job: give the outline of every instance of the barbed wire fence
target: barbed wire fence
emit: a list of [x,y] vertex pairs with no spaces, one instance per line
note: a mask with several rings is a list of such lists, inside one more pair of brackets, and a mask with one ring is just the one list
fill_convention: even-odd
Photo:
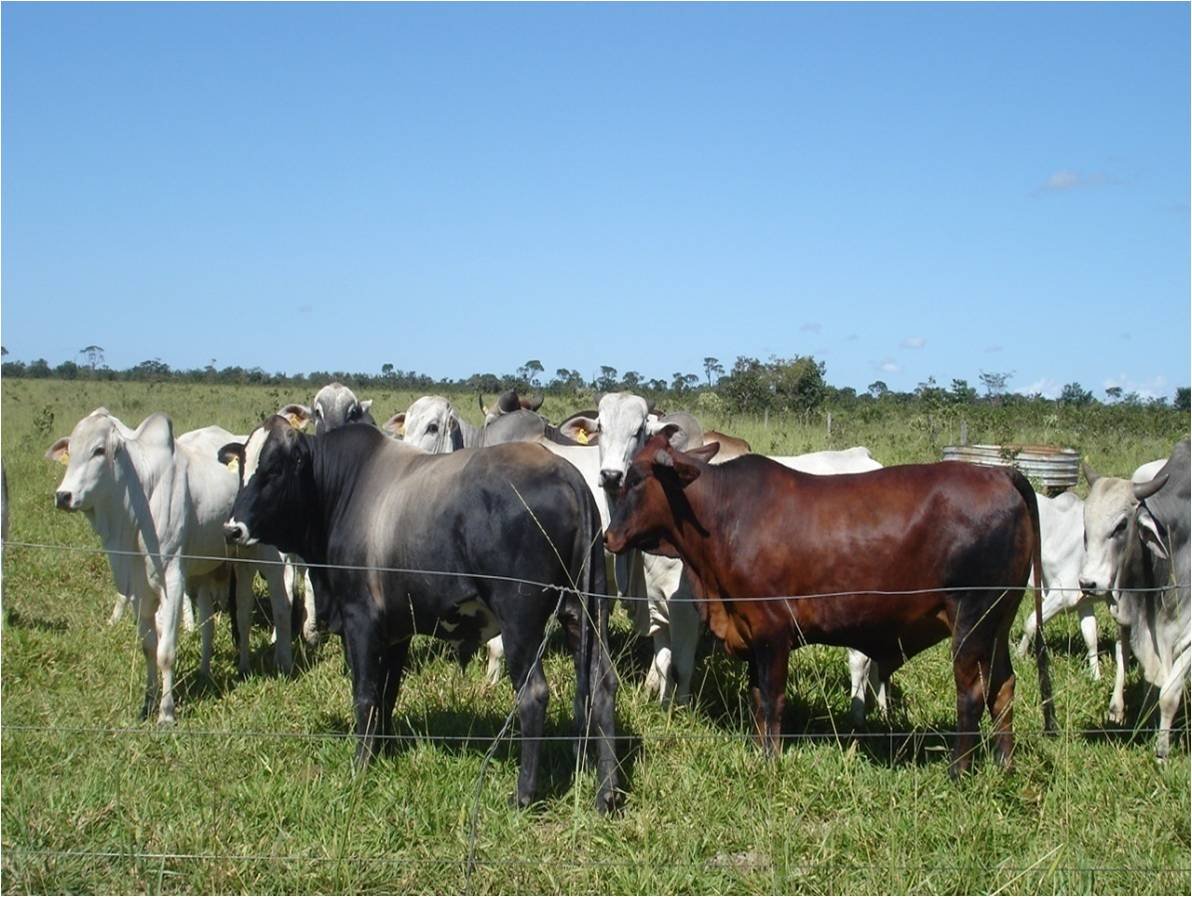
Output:
[[[477,855],[477,839],[480,799],[486,772],[500,745],[524,742],[527,737],[511,731],[518,704],[517,698],[495,735],[439,735],[429,732],[378,733],[378,742],[487,746],[477,777],[470,815],[466,855],[429,860],[423,855],[405,857],[399,854],[330,857],[311,854],[232,853],[101,849],[56,849],[24,844],[4,844],[4,852],[34,858],[88,860],[122,860],[151,863],[183,862],[280,863],[307,864],[334,861],[393,867],[432,862],[461,869],[466,888],[479,868],[534,868],[548,861],[521,856],[497,857]],[[101,738],[326,741],[356,741],[357,735],[351,732],[293,731],[175,727],[38,724],[4,722],[0,729],[6,736],[40,735]],[[830,716],[831,731],[782,732],[781,743],[833,742],[838,744],[901,740],[916,745],[966,734],[982,737],[982,732],[922,727],[868,731],[837,724]],[[557,612],[568,593],[577,598],[595,597],[628,603],[651,601],[646,597],[584,591],[573,580],[569,586],[493,574],[373,565],[311,564],[306,567],[439,577],[458,577],[505,582],[560,592]],[[1046,874],[1059,881],[1069,875],[1086,884],[1106,875],[1169,880],[1184,890],[1192,876],[1188,868],[1141,864],[1126,866],[1112,864],[1080,866],[1046,865]],[[740,732],[686,732],[669,730],[614,735],[614,741],[622,747],[648,741],[660,744],[683,742],[756,744],[755,734],[743,728]],[[827,599],[861,594],[897,598],[952,591],[943,587],[899,590],[869,589],[807,594],[718,599],[727,604],[738,602],[761,603]],[[1157,727],[1142,725],[1146,714],[1139,714],[1133,727],[1064,727],[1064,739],[1153,735]],[[82,554],[147,556],[141,551],[112,551],[96,547],[9,539],[3,548]],[[173,559],[223,561],[256,569],[289,561],[203,555],[173,554]],[[577,860],[572,865],[576,870],[633,869],[643,864],[630,860]],[[1042,870],[1049,854],[1030,866],[997,866],[998,873],[1016,881]],[[963,873],[974,871],[969,867],[905,863],[902,872]],[[536,662],[541,661],[556,629],[557,613],[552,617],[536,653]],[[1005,592],[1027,588],[1024,584],[963,587],[968,592]],[[1158,593],[1189,588],[1185,583],[1130,590],[1137,593]],[[1047,735],[1043,728],[1014,727],[1017,739]],[[665,868],[697,870],[710,868],[707,862],[661,864]],[[574,743],[577,736],[542,734],[536,741]],[[819,670],[815,688],[826,698],[830,686],[825,672]],[[891,863],[852,865],[859,870],[890,871]],[[786,863],[786,868],[814,871],[819,863]],[[1048,587],[1049,591],[1083,591],[1079,588]],[[577,773],[582,758],[576,753]]]

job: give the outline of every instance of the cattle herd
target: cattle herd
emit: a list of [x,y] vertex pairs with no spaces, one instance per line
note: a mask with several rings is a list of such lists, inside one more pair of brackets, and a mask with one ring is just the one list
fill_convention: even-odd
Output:
[[[1159,694],[1158,757],[1164,757],[1189,674],[1189,442],[1138,469],[1131,481],[1098,475],[1086,466],[1089,496],[1041,497],[1018,471],[948,462],[882,468],[864,448],[766,458],[732,435],[706,432],[691,414],[658,414],[639,396],[614,392],[555,426],[538,414],[539,404],[507,392],[471,427],[444,397],[425,396],[378,428],[365,401],[340,384],[330,384],[307,405],[289,404],[245,436],[211,426],[176,436],[166,414],[152,414],[133,430],[99,407],[46,452],[68,466],[54,498],[59,509],[84,512],[103,543],[119,595],[113,617],[133,607],[146,660],[145,714],[172,723],[177,634],[193,601],[202,632],[202,670],[209,673],[213,607],[234,604],[240,671],[247,673],[253,572],[266,578],[272,603],[276,667],[292,669],[291,635],[317,642],[322,630],[340,634],[352,683],[358,764],[386,746],[412,634],[431,634],[455,644],[462,664],[484,648],[491,683],[508,667],[523,739],[516,799],[522,807],[535,799],[548,693],[542,662],[549,621],[559,619],[575,659],[577,737],[596,754],[598,809],[613,809],[619,790],[614,714],[617,679],[608,650],[609,602],[621,595],[640,634],[652,636],[655,652],[646,684],[663,701],[689,701],[698,639],[705,625],[729,654],[747,661],[756,735],[767,753],[779,749],[790,651],[813,642],[848,648],[855,721],[862,723],[870,695],[884,711],[889,678],[907,659],[949,638],[958,710],[952,773],[968,769],[984,709],[991,715],[996,759],[1007,765],[1013,753],[1010,629],[1028,583],[1038,587],[1017,653],[1034,646],[1046,727],[1055,725],[1041,626],[1060,610],[1077,611],[1093,678],[1100,678],[1093,602],[1107,601],[1118,624],[1111,720],[1122,721],[1125,666],[1132,653]],[[295,600],[293,584],[304,566],[305,602]]]

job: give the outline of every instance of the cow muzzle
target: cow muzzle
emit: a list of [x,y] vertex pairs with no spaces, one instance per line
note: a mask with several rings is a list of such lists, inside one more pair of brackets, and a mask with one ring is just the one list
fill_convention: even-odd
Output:
[[75,509],[72,502],[73,497],[71,491],[57,491],[55,494],[55,504],[58,509],[70,511]]
[[610,491],[614,491],[619,488],[623,475],[622,471],[614,469],[602,469],[600,472],[600,483],[603,488]]
[[250,539],[248,529],[243,523],[233,520],[224,524],[223,528],[226,542],[230,544],[251,545],[257,540]]

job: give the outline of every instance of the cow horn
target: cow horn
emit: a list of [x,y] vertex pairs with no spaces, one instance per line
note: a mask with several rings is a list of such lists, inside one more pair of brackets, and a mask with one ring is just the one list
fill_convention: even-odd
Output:
[[1090,486],[1100,477],[1093,468],[1086,461],[1082,461],[1081,466],[1087,481]]
[[482,393],[478,392],[478,403],[481,413],[487,415],[487,409],[483,402]]
[[1169,473],[1162,473],[1151,480],[1143,483],[1137,483],[1133,484],[1133,491],[1135,498],[1139,501],[1143,501],[1158,492],[1167,482],[1169,478]]
[[521,404],[524,409],[535,412],[540,408],[544,401],[544,395],[540,394],[538,397],[530,399],[523,399]]

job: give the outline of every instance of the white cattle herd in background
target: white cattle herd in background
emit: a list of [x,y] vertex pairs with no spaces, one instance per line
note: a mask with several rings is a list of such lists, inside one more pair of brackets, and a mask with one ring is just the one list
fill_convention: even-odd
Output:
[[[177,633],[188,612],[186,597],[193,599],[202,633],[202,670],[210,672],[212,612],[234,586],[240,670],[247,673],[253,569],[268,583],[273,613],[275,663],[280,672],[291,670],[291,625],[304,618],[303,637],[314,643],[321,597],[307,576],[302,613],[292,611],[296,567],[303,559],[291,555],[283,575],[278,549],[261,544],[229,544],[225,527],[246,472],[216,459],[222,446],[251,444],[249,438],[212,426],[175,436],[168,416],[153,413],[133,430],[99,407],[49,448],[47,456],[68,465],[54,500],[60,509],[84,511],[107,551],[118,599],[113,621],[126,605],[134,607],[146,663],[145,715],[158,703],[160,722],[174,721],[173,683]],[[1042,622],[1065,610],[1078,613],[1092,678],[1100,678],[1094,602],[1107,601],[1118,624],[1110,720],[1123,721],[1125,668],[1131,653],[1140,660],[1146,679],[1160,688],[1159,756],[1167,754],[1171,723],[1186,687],[1189,669],[1188,442],[1178,443],[1171,457],[1142,464],[1130,480],[1100,476],[1085,466],[1091,492],[1084,502],[1072,493],[1037,498],[1042,547]],[[486,408],[483,426],[470,426],[446,398],[426,395],[382,425],[390,438],[428,453],[442,454],[515,442],[535,443],[579,469],[605,530],[631,466],[648,441],[669,426],[670,445],[680,453],[718,443],[717,465],[749,453],[749,444],[728,434],[707,433],[690,413],[658,414],[639,396],[617,392],[601,396],[597,409],[579,412],[554,426],[537,413],[538,405],[510,392]],[[653,638],[653,659],[645,685],[663,701],[690,701],[697,645],[703,627],[700,604],[679,558],[628,550],[615,557],[605,551],[607,586],[625,599],[638,633]],[[320,389],[310,405],[290,404],[278,410],[298,431],[313,422],[317,438],[345,426],[375,426],[369,405],[339,383]],[[859,474],[883,468],[864,447],[771,459],[792,470],[824,476]],[[864,653],[848,651],[855,723],[862,723],[869,694],[886,710],[886,687]],[[488,681],[496,683],[503,667],[499,635],[489,646]],[[1028,615],[1018,650],[1024,653],[1035,635],[1036,615]],[[232,576],[228,558],[259,562],[246,575]]]

